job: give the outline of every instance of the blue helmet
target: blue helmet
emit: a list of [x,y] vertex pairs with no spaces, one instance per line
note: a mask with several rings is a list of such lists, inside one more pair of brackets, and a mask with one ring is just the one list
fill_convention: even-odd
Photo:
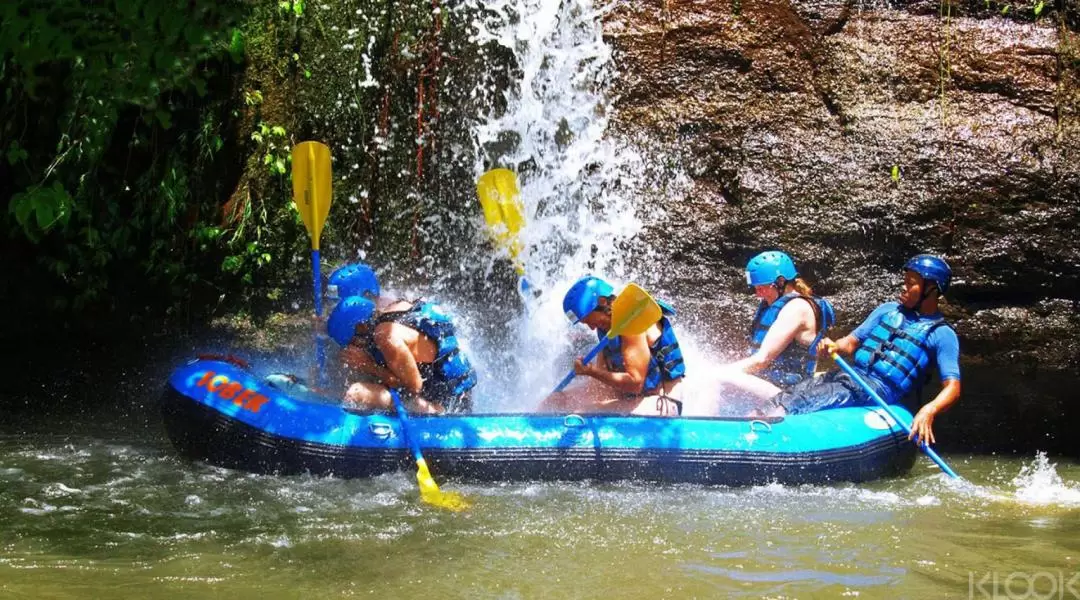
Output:
[[937,256],[926,254],[921,254],[913,257],[906,262],[903,270],[907,271],[909,270],[918,274],[926,281],[931,281],[935,283],[942,294],[946,292],[950,284],[951,278],[951,268],[945,260]]
[[769,285],[775,283],[778,277],[783,277],[788,281],[794,280],[798,275],[793,261],[786,253],[779,251],[767,251],[759,254],[750,259],[746,268],[747,283],[751,286]]
[[614,288],[607,282],[599,278],[589,275],[581,278],[570,288],[564,297],[563,304],[564,313],[575,324],[579,322],[586,316],[598,307],[600,298],[614,296]]
[[373,300],[379,296],[380,289],[375,273],[371,267],[363,263],[346,264],[336,270],[329,276],[327,291],[327,295],[332,298],[346,298],[352,296],[361,296]]
[[327,321],[327,331],[330,337],[341,346],[347,346],[356,334],[356,326],[369,322],[375,313],[375,304],[371,300],[358,296],[349,296],[340,301],[331,313]]

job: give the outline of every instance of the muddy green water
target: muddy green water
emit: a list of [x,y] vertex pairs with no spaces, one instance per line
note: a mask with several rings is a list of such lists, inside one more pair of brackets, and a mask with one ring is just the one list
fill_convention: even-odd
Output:
[[188,462],[174,455],[163,437],[105,429],[89,436],[0,435],[0,597],[5,598],[594,598],[986,598],[996,591],[999,598],[1072,598],[1080,589],[1080,465],[1063,459],[1047,462],[1044,457],[944,457],[973,484],[948,482],[923,458],[908,477],[857,486],[760,487],[740,489],[622,484],[550,483],[499,485],[443,484],[470,496],[476,505],[465,514],[453,514],[421,504],[408,473],[363,480],[259,476]]

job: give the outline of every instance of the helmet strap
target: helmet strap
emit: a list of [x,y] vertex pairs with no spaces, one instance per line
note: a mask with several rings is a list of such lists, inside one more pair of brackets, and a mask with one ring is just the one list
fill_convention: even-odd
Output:
[[[941,297],[936,282],[929,281],[924,278],[923,281],[924,285],[921,290],[919,300],[916,306],[917,309],[921,309],[924,302],[930,297],[929,295],[931,291],[937,292],[936,297]],[[931,283],[933,284],[932,289],[930,285],[925,285]]]
[[612,315],[612,304],[606,301],[608,299],[603,298],[605,301],[599,302],[595,310],[600,312],[606,315]]
[[778,276],[772,285],[777,292],[778,296],[782,296],[784,295],[787,282],[783,276]]

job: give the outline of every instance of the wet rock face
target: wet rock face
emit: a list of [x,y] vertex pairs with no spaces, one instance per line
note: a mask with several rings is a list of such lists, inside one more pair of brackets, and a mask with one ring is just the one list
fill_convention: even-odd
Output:
[[[1080,319],[1075,315],[1080,286],[1080,65],[1080,38],[1070,17],[1057,14],[1009,19],[980,2],[956,5],[945,19],[937,2],[890,3],[894,8],[872,8],[869,3],[765,0],[626,2],[608,15],[605,28],[619,71],[618,128],[658,140],[680,155],[693,182],[690,192],[653,221],[640,243],[670,265],[659,285],[685,299],[692,310],[743,330],[752,310],[740,270],[752,253],[775,246],[789,251],[819,292],[832,295],[840,313],[839,333],[848,332],[877,303],[895,296],[903,260],[919,251],[942,254],[953,264],[955,278],[947,311],[960,333],[965,361],[974,371],[1013,378],[1038,371],[1045,386],[1048,373],[1066,373],[1072,382],[1080,368]],[[725,306],[716,297],[736,298]]]

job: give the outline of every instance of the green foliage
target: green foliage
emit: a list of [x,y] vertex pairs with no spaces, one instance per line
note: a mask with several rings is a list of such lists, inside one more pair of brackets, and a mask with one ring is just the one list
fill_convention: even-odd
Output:
[[270,125],[264,122],[260,122],[257,129],[251,135],[251,139],[258,144],[259,152],[262,156],[262,162],[273,175],[285,175],[288,171],[288,165],[291,161],[291,155],[285,128],[278,125]]
[[291,13],[300,18],[304,12],[304,4],[303,0],[280,0],[278,3],[280,11],[287,13]]
[[1027,18],[1027,8],[1031,10],[1030,16],[1037,20],[1044,15],[1047,9],[1053,9],[1054,3],[1052,2],[1048,3],[1044,0],[1035,0],[1030,3],[1000,2],[997,0],[985,0],[984,4],[987,10],[996,10],[1000,16],[1004,17],[1021,18]]
[[[306,267],[307,236],[289,197],[290,145],[304,139],[322,139],[335,150],[335,203],[324,237],[328,256],[367,247],[374,260],[423,257],[434,273],[461,262],[460,215],[475,215],[472,179],[469,121],[501,97],[496,85],[477,97],[469,86],[446,84],[491,76],[493,60],[475,47],[475,16],[466,10],[433,10],[431,1],[343,0],[313,7],[302,0],[200,0],[164,4],[151,0],[12,0],[0,3],[0,150],[0,192],[9,205],[0,211],[0,274],[10,281],[39,278],[18,288],[55,295],[55,308],[70,309],[111,304],[114,299],[136,296],[146,305],[190,298],[199,290],[213,295],[274,297]],[[148,289],[161,297],[142,299]]]
[[242,30],[238,28],[233,28],[230,33],[230,38],[228,48],[229,54],[234,63],[238,64],[243,62],[245,51],[245,42]]
[[161,3],[154,0],[106,0],[98,3],[79,0],[14,0],[0,4],[4,35],[0,39],[0,81],[6,101],[0,105],[0,148],[5,148],[6,169],[0,187],[8,202],[8,211],[0,211],[0,229],[6,249],[30,244],[39,264],[70,297],[56,303],[58,308],[77,308],[106,298],[106,292],[125,280],[137,279],[168,293],[182,293],[197,257],[185,251],[219,214],[214,205],[221,193],[212,179],[213,159],[226,145],[219,130],[221,105],[206,96],[225,66],[244,60],[244,36],[233,25],[249,10],[243,0]]
[[244,91],[244,104],[250,107],[261,105],[263,101],[263,96],[261,90]]
[[47,232],[56,225],[62,227],[66,226],[70,219],[73,201],[71,196],[60,182],[53,182],[52,186],[37,186],[14,195],[10,203],[10,211],[15,217],[16,221],[30,239],[37,242],[40,234]]

